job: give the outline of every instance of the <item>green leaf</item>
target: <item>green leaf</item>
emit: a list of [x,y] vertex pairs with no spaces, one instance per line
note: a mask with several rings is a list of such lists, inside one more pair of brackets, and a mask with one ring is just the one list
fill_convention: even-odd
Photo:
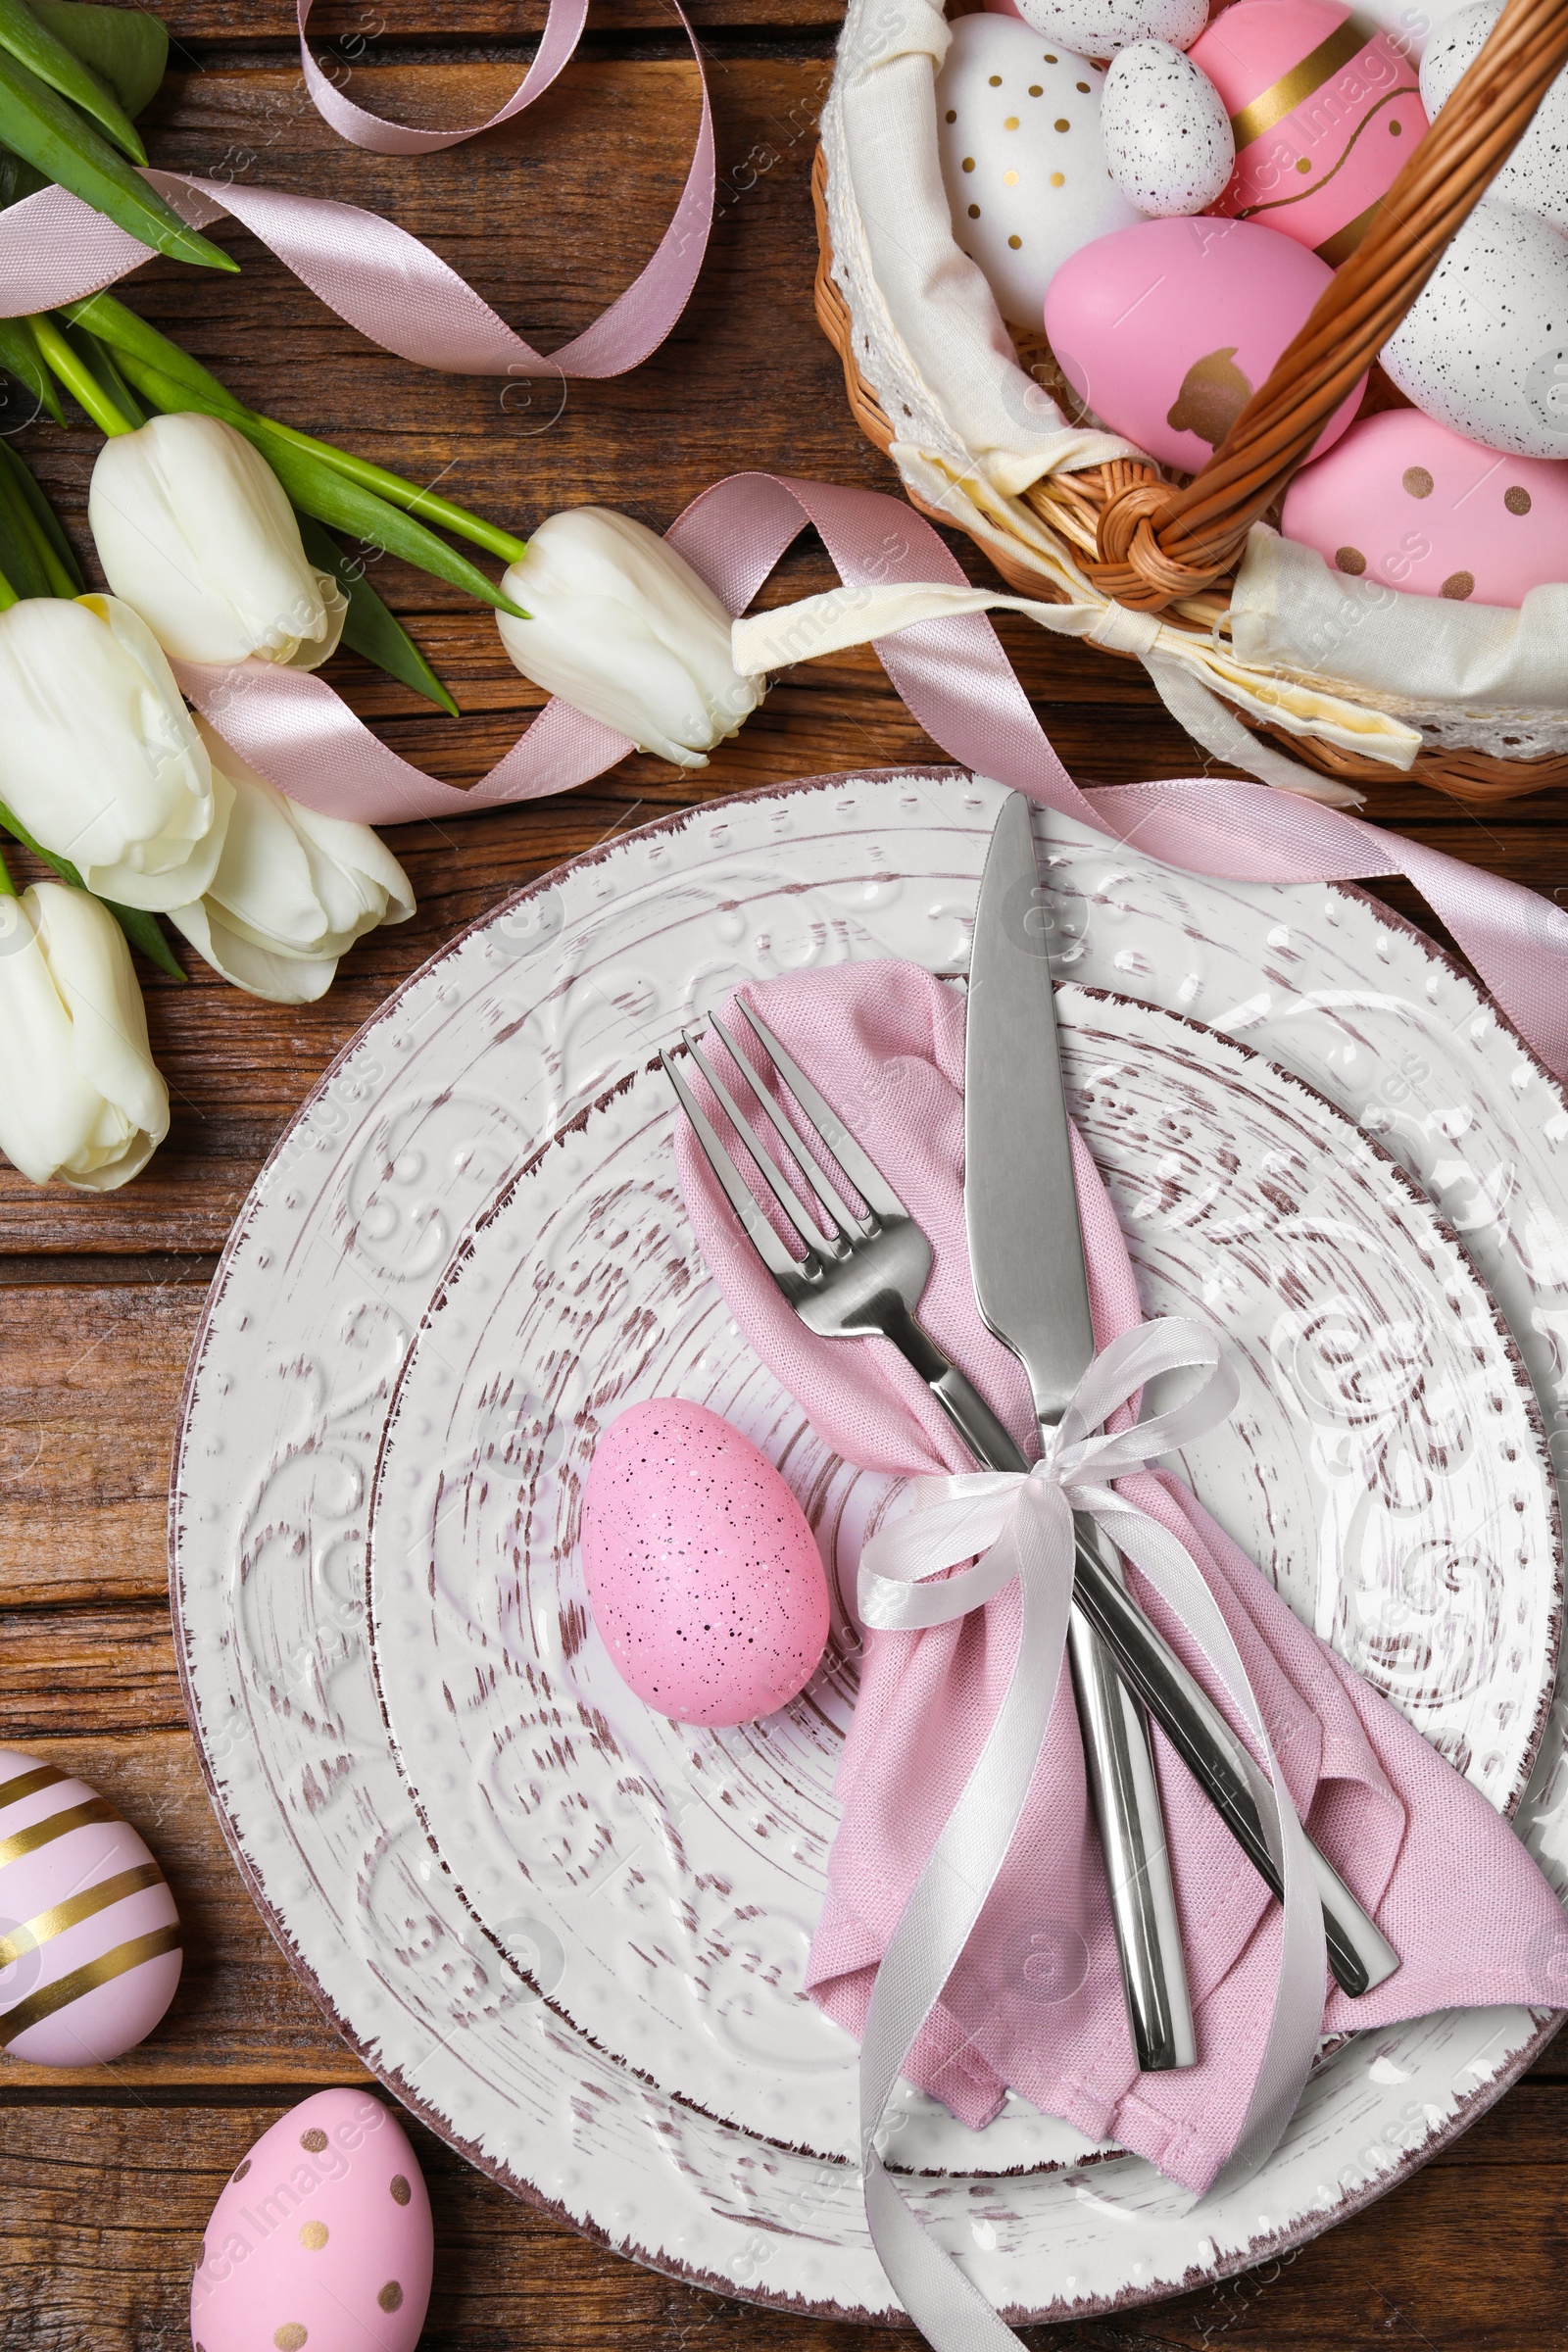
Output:
[[63,330],[72,347],[114,405],[135,429],[147,422],[147,416],[126,384],[109,348],[84,328],[68,323]]
[[166,27],[147,6],[99,6],[91,0],[27,0],[34,19],[109,83],[127,117],[136,117],[156,93],[166,70],[169,42]]
[[188,227],[130,164],[72,105],[13,56],[0,51],[0,139],[52,179],[72,191],[151,249],[182,261],[236,272],[238,268],[221,250]]
[[0,368],[22,384],[59,424],[65,423],[65,415],[52,373],[43,364],[36,343],[24,318],[0,318]]
[[363,565],[343,551],[318,521],[305,513],[298,515],[305,552],[313,564],[335,575],[350,603],[342,643],[456,718],[461,714],[453,697],[366,577]]
[[[59,315],[73,324],[87,328],[99,341],[125,356],[139,360],[194,396],[190,404],[234,421],[251,414],[218,379],[179,347],[108,292],[102,292],[62,307]],[[168,407],[168,402],[158,401],[155,406]]]
[[7,442],[0,442],[0,463],[10,473],[17,489],[30,510],[38,530],[51,546],[67,585],[55,592],[74,596],[86,592],[86,583],[72,546],[45,495],[26,465]]
[[[156,966],[177,981],[184,982],[187,976],[172,952],[156,916],[144,910],[130,908],[106,899],[101,901],[118,922],[131,946],[140,950]],[[0,824],[70,887],[85,891],[86,886],[77,868],[70,861],[50,852],[36,841],[6,807],[0,804]]]
[[54,595],[54,585],[33,531],[29,526],[30,516],[8,467],[0,466],[0,570],[20,598],[42,598]]
[[10,150],[0,146],[0,209],[6,209],[50,184],[46,177]]
[[47,26],[34,16],[24,0],[0,0],[0,47],[27,68],[45,83],[95,121],[136,165],[148,160],[141,139],[108,84]]
[[470,596],[520,618],[527,617],[478,568],[413,518],[277,432],[268,421],[239,407],[225,392],[217,401],[200,397],[189,382],[179,383],[120,345],[122,370],[147,403],[167,413],[196,408],[232,423],[266,457],[296,508],[458,587]]

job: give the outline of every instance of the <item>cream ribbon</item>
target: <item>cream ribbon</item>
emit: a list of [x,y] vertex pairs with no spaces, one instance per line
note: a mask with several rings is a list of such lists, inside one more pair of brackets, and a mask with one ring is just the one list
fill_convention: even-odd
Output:
[[1409,767],[1421,746],[1420,734],[1403,722],[1287,678],[1266,678],[1237,660],[1218,642],[1104,600],[1056,604],[952,583],[889,583],[842,588],[737,619],[732,628],[732,659],[741,675],[754,676],[863,644],[926,622],[986,611],[1014,612],[1056,633],[1079,637],[1138,657],[1173,716],[1202,749],[1271,785],[1334,807],[1360,807],[1364,796],[1303,766],[1247,729],[1226,703],[1235,702],[1257,717],[1298,734],[1314,733],[1400,771]]
[[[957,1620],[1018,1581],[1021,1599],[1020,1642],[1006,1690],[982,1751],[901,1915],[878,1971],[862,2039],[859,2073],[861,2169],[868,2225],[879,2257],[906,2309],[937,2352],[1001,2352],[1020,2341],[917,2218],[886,2169],[880,2143],[889,2103],[907,2057],[958,1961],[1003,1866],[1024,1807],[1060,1681],[1073,1584],[1074,1512],[1090,1515],[1177,1613],[1229,1695],[1277,1794],[1267,1834],[1284,1878],[1284,1933],[1266,2049],[1234,2151],[1210,2195],[1241,2186],[1266,2163],[1293,2117],[1317,2048],[1324,2006],[1326,1959],[1322,1917],[1305,1840],[1243,1662],[1200,1571],[1175,1536],[1116,1494],[1108,1482],[1148,1467],[1229,1417],[1239,1389],[1210,1329],[1173,1317],[1138,1327],[1114,1340],[1092,1364],[1041,1459],[1025,1474],[977,1473],[913,1482],[914,1509],[878,1532],[862,1552],[858,1590],[862,1623],[885,1632],[909,1632]],[[1205,1374],[1196,1393],[1177,1405],[1115,1435],[1102,1426],[1159,1375],[1190,1369]]]

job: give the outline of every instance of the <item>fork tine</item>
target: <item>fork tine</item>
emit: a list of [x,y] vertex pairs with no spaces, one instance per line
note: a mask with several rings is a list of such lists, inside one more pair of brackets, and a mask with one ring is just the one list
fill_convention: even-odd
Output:
[[660,1061],[689,1121],[699,1145],[748,1237],[776,1283],[789,1294],[789,1288],[800,1276],[801,1268],[780,1242],[728,1154],[718,1135],[668,1054],[661,1050]]
[[759,1015],[737,995],[733,1002],[783,1077],[824,1149],[836,1159],[868,1205],[881,1218],[892,1218],[906,1215],[903,1202],[835,1112]]
[[716,1016],[711,1016],[711,1031],[721,1041],[795,1167],[815,1196],[831,1221],[846,1235],[851,1231],[861,1232],[866,1222],[846,1204],[813,1160],[801,1148],[801,1140],[757,1077]]
[[[807,1251],[835,1255],[835,1242],[806,1221],[800,1203],[768,1157],[756,1147],[745,1112],[691,1035],[683,1032],[692,1060],[725,1109],[743,1150],[768,1188]],[[839,1233],[836,1248],[842,1250],[847,1237]]]

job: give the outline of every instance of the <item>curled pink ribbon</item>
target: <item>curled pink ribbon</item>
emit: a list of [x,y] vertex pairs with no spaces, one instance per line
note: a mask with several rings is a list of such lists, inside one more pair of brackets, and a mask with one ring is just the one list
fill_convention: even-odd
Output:
[[[240,221],[323,302],[369,340],[418,366],[451,372],[606,379],[635,368],[663,342],[686,306],[706,253],[715,188],[714,143],[708,89],[696,39],[679,0],[670,0],[697,58],[702,94],[701,125],[679,203],[655,254],[631,285],[580,334],[548,357],[513,331],[464,278],[417,239],[376,214],[353,205],[148,170],[145,177],[192,227],[202,228],[227,214]],[[115,282],[150,259],[150,249],[63,188],[48,187],[0,214],[0,316],[25,316],[78,300]],[[573,55],[586,18],[587,0],[552,0],[538,51],[518,90],[487,122],[453,131],[419,130],[386,122],[349,102],[311,57],[304,35],[312,0],[298,0],[302,59],[310,94],[329,124],[357,145],[391,155],[442,150],[512,119],[542,94]]]
[[[889,677],[925,731],[958,762],[1179,868],[1242,882],[1300,883],[1407,876],[1451,934],[1514,1025],[1557,1076],[1568,1076],[1568,913],[1532,891],[1337,810],[1259,783],[1200,778],[1081,791],[1051,747],[986,615],[973,613],[917,624],[874,643]],[[626,738],[557,700],[551,702],[496,766],[468,791],[441,783],[388,750],[318,676],[251,662],[231,670],[175,664],[184,692],[246,760],[292,797],[324,812],[375,823],[463,814],[568,789],[606,771],[634,748]],[[745,611],[789,545],[808,522],[819,532],[849,593],[896,582],[966,584],[964,573],[934,529],[907,506],[886,495],[758,473],[733,475],[698,496],[666,536],[736,615]]]

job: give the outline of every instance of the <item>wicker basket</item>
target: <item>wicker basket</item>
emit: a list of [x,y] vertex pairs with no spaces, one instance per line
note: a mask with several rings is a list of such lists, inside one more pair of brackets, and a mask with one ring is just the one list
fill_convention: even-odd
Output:
[[[1125,460],[1045,478],[1023,494],[1029,507],[1102,594],[1205,636],[1224,614],[1249,529],[1274,507],[1331,416],[1379,354],[1433,274],[1447,245],[1527,129],[1543,96],[1568,59],[1568,0],[1511,0],[1492,36],[1391,189],[1378,223],[1323,295],[1310,318],[1201,472],[1189,482],[1172,481],[1152,464]],[[1479,749],[1424,749],[1410,778],[1466,803],[1500,802],[1568,782],[1568,756],[1506,759]],[[812,176],[820,256],[814,295],[819,322],[841,357],[852,411],[866,436],[886,455],[894,430],[855,359],[850,312],[833,276],[824,154],[819,148]],[[1391,782],[1390,768],[1321,740],[1260,727],[1320,772],[1358,786]],[[1020,538],[1014,557],[988,543],[986,553],[1016,593],[1060,602],[1064,593]],[[1049,383],[1054,365],[1043,336],[1026,341],[1014,333],[1021,364]],[[949,14],[966,13],[981,0],[949,0]],[[954,522],[914,500],[935,521]]]

